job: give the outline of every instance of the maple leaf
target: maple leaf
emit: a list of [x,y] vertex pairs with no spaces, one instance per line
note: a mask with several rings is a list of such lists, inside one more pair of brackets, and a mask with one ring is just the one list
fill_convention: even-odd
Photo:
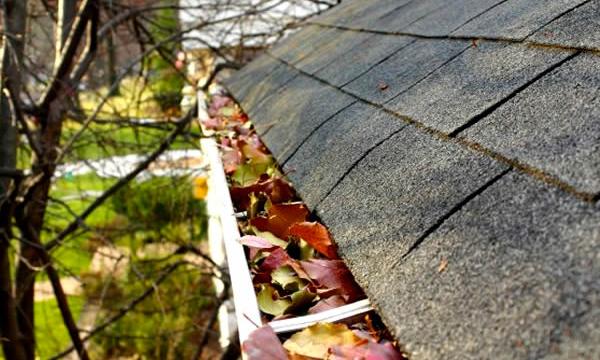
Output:
[[250,333],[247,340],[242,345],[242,349],[246,355],[248,360],[263,360],[267,359],[272,360],[289,360],[286,352],[274,331],[268,324],[257,329]]
[[331,259],[337,259],[337,252],[335,244],[332,241],[329,233],[326,227],[317,222],[304,222],[293,224],[289,229],[289,234],[301,238],[323,255]]
[[292,335],[289,339],[284,342],[283,347],[291,353],[319,359],[323,359],[329,354],[329,349],[335,346],[343,346],[341,345],[351,346],[359,344],[365,341],[358,337],[344,324],[322,323],[317,323],[299,332]]
[[277,204],[272,204],[267,211],[269,217],[258,217],[251,219],[250,223],[261,231],[268,231],[272,233],[276,236],[283,239],[287,239],[290,234],[289,232],[289,228],[296,223],[303,222],[307,219],[309,212],[305,205],[299,201],[295,203]]
[[267,176],[261,176],[255,183],[245,186],[232,186],[230,189],[232,200],[238,210],[246,210],[250,204],[250,194],[255,193],[255,194],[262,193],[269,197],[269,198],[273,204],[281,203],[289,201],[294,198],[294,190],[288,182],[279,177],[270,178]]
[[314,280],[319,285],[328,290],[332,290],[329,295],[337,294],[343,296],[347,302],[352,302],[364,297],[362,290],[354,280],[353,276],[345,265],[343,261],[339,260],[335,260],[313,259],[314,260],[301,261],[300,264],[310,278]]

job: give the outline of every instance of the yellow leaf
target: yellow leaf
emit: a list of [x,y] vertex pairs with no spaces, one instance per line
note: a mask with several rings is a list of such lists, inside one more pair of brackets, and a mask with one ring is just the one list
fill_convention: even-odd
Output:
[[284,348],[291,353],[319,359],[326,359],[329,349],[334,346],[343,345],[354,345],[360,343],[361,339],[354,334],[345,324],[321,323],[317,323],[293,335],[283,344]]

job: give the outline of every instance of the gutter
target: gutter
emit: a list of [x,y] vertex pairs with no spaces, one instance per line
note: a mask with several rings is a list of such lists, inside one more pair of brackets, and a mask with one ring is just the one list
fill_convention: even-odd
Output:
[[[232,292],[232,301],[223,305],[219,313],[219,324],[221,335],[220,343],[224,348],[237,330],[240,344],[244,343],[252,331],[263,325],[249,268],[243,247],[239,242],[241,235],[238,228],[237,220],[232,203],[216,139],[210,137],[201,140],[201,148],[208,165],[208,193],[206,198],[208,219],[208,239],[210,256],[220,267],[228,269]],[[276,320],[266,323],[278,334],[283,334],[298,331],[320,322],[346,322],[373,310],[368,298],[332,309],[317,313],[280,320]],[[208,118],[206,96],[198,91],[198,115],[200,120]],[[215,279],[216,296],[220,296],[224,290],[224,285],[220,280]],[[243,352],[242,357],[247,358]]]

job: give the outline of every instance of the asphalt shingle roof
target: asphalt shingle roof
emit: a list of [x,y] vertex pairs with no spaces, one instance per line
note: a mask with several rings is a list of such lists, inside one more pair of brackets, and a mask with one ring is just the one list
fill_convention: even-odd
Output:
[[250,115],[262,137],[311,209],[329,226],[343,257],[400,343],[416,359],[548,358],[553,359],[600,359],[600,233],[600,0],[382,0],[374,1],[349,0],[309,22],[301,30],[230,78],[226,85]]

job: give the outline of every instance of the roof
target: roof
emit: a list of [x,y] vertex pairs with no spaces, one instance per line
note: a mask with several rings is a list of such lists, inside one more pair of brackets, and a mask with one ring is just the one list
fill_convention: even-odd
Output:
[[371,1],[350,0],[311,20],[299,31],[237,73],[225,84],[254,121],[259,134],[281,164],[309,207],[327,224],[349,266],[394,335],[414,359],[549,358],[555,359],[600,358],[600,154],[600,1],[574,0],[385,0]]

